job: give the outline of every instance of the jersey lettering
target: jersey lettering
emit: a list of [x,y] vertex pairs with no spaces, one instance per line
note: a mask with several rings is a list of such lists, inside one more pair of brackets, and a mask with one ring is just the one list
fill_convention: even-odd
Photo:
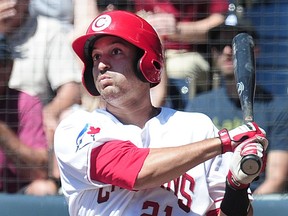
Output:
[[[166,188],[165,186],[161,186],[164,188],[169,191],[173,190],[176,197],[177,195],[178,190],[179,192],[179,184],[180,178],[178,178],[172,181],[168,182]],[[174,187],[174,190],[172,189],[172,183]]]
[[195,185],[195,180],[191,176],[186,173],[185,174],[174,180],[161,186],[165,189],[169,191],[174,191],[174,193],[177,197],[178,194],[181,195],[182,199],[178,199],[178,204],[180,208],[184,211],[188,213],[190,211],[192,204],[192,195],[194,191]]
[[179,202],[180,200],[178,201],[179,207],[184,210],[184,211],[188,213],[189,212],[192,205],[192,199],[191,194],[193,193],[195,186],[195,182],[193,178],[189,175],[188,174],[184,174],[182,177],[182,183],[180,189],[180,194],[185,198],[186,204],[184,204],[184,200],[181,200],[183,202]]
[[[187,213],[191,211],[190,210],[192,205],[192,196],[194,192],[195,185],[195,181],[192,176],[191,176],[186,173],[185,174],[172,181],[169,182],[161,186],[163,188],[169,191],[174,191],[174,195],[178,197],[179,196],[182,198],[178,198],[178,207]],[[159,214],[160,209],[160,205],[158,202],[152,201],[145,201],[142,206],[143,211],[144,210],[149,210],[149,213],[144,213],[140,215],[142,216],[158,216]],[[105,188],[100,188],[98,192],[97,202],[100,204],[105,202],[109,200],[111,193],[115,191],[115,190],[122,189],[122,188],[115,186],[111,185],[111,187]],[[173,207],[166,205],[163,211],[165,212],[165,216],[171,216],[173,211]]]
[[105,188],[100,188],[98,192],[97,202],[100,204],[101,203],[103,203],[109,200],[111,192],[115,191],[115,187],[113,184],[110,188],[109,186],[109,191],[104,191]]

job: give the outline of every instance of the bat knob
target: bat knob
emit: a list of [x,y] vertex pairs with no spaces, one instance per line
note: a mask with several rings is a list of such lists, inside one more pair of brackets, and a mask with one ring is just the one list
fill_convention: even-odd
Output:
[[260,170],[262,167],[262,159],[255,155],[247,155],[242,158],[240,167],[243,172],[248,175],[253,175],[260,171]]

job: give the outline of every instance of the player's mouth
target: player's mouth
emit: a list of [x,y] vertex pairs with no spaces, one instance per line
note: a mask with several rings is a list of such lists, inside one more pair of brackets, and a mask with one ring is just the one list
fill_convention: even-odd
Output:
[[104,75],[100,75],[98,78],[99,83],[100,82],[107,79],[111,79],[111,77],[106,74],[102,74]]
[[106,88],[106,87],[114,85],[113,84],[113,79],[109,76],[105,74],[100,76],[99,75],[98,81],[102,89]]

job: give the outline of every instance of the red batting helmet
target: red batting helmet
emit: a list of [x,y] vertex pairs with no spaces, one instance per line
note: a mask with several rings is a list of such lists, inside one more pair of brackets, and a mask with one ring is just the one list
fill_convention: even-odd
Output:
[[99,36],[110,35],[119,37],[139,48],[144,52],[143,56],[139,60],[138,65],[138,69],[144,77],[147,82],[151,83],[151,86],[155,86],[160,82],[161,76],[161,70],[163,66],[163,59],[162,46],[159,38],[153,27],[140,17],[132,13],[125,11],[109,11],[101,14],[94,19],[87,30],[86,34],[76,39],[72,45],[73,49],[83,62],[84,66],[82,73],[82,82],[90,94],[95,96],[100,95],[96,88],[94,82],[92,70],[93,70],[93,63],[91,55],[91,49],[95,41]]

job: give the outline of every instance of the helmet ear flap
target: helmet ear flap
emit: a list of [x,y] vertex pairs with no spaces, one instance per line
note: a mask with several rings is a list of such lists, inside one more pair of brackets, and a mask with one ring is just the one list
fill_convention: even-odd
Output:
[[92,46],[94,43],[97,37],[93,36],[89,38],[88,38],[84,45],[84,56],[86,60],[86,61],[83,72],[82,73],[82,81],[88,91],[91,95],[95,96],[99,95],[99,93],[95,86],[93,75],[93,60],[91,55],[92,51]]
[[140,61],[141,63],[140,59],[139,59],[136,64],[136,68],[135,73],[136,71],[136,75],[141,81],[145,82],[149,82],[147,80],[144,76],[140,68]]
[[[136,75],[141,81],[150,83],[150,87],[153,87],[159,84],[157,83],[151,83],[146,79],[148,78],[145,78],[144,74],[141,69],[142,59],[142,58],[141,56],[138,60],[137,62],[136,60],[136,66],[135,64],[136,69],[135,71]],[[154,62],[155,66],[155,68],[159,68],[160,71],[161,68],[161,64],[157,63],[159,62]]]
[[92,47],[96,39],[96,36],[90,36],[92,37],[88,38],[84,45],[84,56],[87,61],[91,61],[90,63],[92,62],[93,64],[93,61],[91,55],[93,47]]
[[141,61],[143,57],[144,53],[145,52],[141,49],[137,49],[135,65],[135,69],[136,69],[135,71],[136,75],[141,81],[145,82],[149,82],[145,77],[141,69]]

